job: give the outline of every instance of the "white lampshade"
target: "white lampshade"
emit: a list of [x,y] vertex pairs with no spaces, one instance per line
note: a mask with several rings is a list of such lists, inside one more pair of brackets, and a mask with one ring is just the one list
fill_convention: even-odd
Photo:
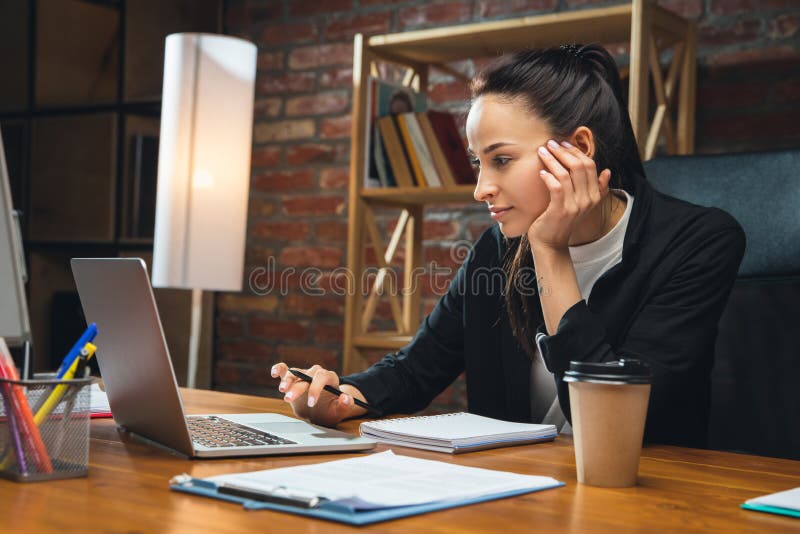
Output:
[[253,44],[238,38],[220,35],[184,33],[169,35],[166,40],[159,154],[152,282],[154,286],[214,290],[241,291],[246,233],[257,47]]

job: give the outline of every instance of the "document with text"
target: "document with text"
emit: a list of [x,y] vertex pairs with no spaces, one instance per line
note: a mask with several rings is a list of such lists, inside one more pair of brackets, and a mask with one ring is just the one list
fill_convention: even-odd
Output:
[[374,509],[472,498],[521,490],[534,491],[563,485],[552,477],[524,475],[509,472],[463,466],[399,455],[387,451],[367,456],[308,465],[210,477],[204,479],[220,485],[227,484],[267,492],[282,488],[313,494],[330,501],[345,502],[356,509]]

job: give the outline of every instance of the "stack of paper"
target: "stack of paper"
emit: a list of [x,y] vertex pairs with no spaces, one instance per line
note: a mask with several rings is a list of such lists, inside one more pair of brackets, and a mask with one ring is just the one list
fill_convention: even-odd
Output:
[[90,387],[91,400],[90,401],[90,407],[91,417],[94,418],[111,417],[111,410],[106,392],[100,389],[99,384],[95,382]]
[[[110,418],[112,415],[108,399],[106,392],[102,390],[97,382],[90,384],[90,414],[91,418]],[[35,390],[30,390],[27,394],[30,403],[34,405],[39,401],[39,397],[44,394],[50,391],[45,388]],[[64,406],[60,404],[56,408],[54,413],[58,414],[63,412]]]
[[506,446],[532,443],[553,440],[557,435],[556,427],[552,425],[517,423],[499,420],[468,413],[462,412],[450,414],[433,416],[402,418],[361,423],[360,430],[362,435],[387,444],[453,453],[466,452]]
[[[271,509],[359,525],[548,489],[563,486],[562,482],[549,477],[527,475],[458,465],[397,455],[390,451],[378,454],[314,464],[201,478],[179,475],[171,481],[171,489],[241,503],[248,509]],[[313,504],[291,505],[288,501],[310,495],[317,496]]]

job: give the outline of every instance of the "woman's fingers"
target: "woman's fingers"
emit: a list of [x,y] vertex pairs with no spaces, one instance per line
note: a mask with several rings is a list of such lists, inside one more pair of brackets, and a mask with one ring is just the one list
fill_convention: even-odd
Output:
[[274,365],[271,369],[270,373],[272,377],[276,378],[280,378],[280,382],[278,387],[278,391],[285,392],[294,381],[294,376],[288,373],[288,367],[285,363],[281,362]]
[[308,396],[307,403],[309,407],[313,407],[317,402],[322,394],[326,385],[338,387],[339,383],[338,375],[334,372],[323,369],[320,369],[313,375],[313,379],[308,389]]
[[539,156],[544,164],[544,170],[550,173],[557,180],[561,183],[561,188],[567,198],[571,198],[575,190],[569,171],[561,163],[545,146],[539,146]]
[[570,171],[575,188],[575,196],[579,209],[583,211],[599,202],[599,194],[595,164],[593,159],[589,157],[576,147],[565,141],[558,145],[551,141],[547,142],[554,154]]
[[[338,387],[339,383],[338,375],[319,366],[315,365],[307,369],[298,369],[313,379],[309,383],[293,374],[287,364],[280,362],[270,368],[270,375],[274,378],[281,378],[278,388],[284,395],[284,400],[290,403],[295,414],[299,417],[308,419],[315,423],[327,426],[334,426],[340,421],[348,416],[354,403],[352,397],[346,394],[336,396],[324,393],[324,387],[328,385]],[[324,402],[320,402],[320,397],[324,397]]]
[[[552,158],[541,157],[549,170],[558,169],[554,161],[569,174],[573,190],[566,190],[565,207],[574,207],[579,213],[583,213],[595,206],[605,197],[608,192],[610,177],[610,170],[606,169],[598,175],[594,160],[585,154],[578,148],[565,141],[559,145],[552,140],[547,143],[545,152],[550,154]],[[559,176],[557,172],[553,172],[554,176],[564,182],[564,176]],[[572,200],[574,206],[569,205]]]
[[609,187],[611,175],[610,169],[604,169],[601,173],[598,179],[598,187],[601,198],[605,198],[609,191]]

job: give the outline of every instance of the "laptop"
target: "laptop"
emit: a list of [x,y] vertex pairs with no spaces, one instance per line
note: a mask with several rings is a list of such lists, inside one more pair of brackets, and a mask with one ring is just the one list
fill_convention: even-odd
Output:
[[73,258],[71,265],[86,320],[97,324],[97,359],[115,422],[126,430],[151,442],[162,445],[190,457],[202,458],[368,450],[375,447],[376,441],[334,430],[282,415],[272,413],[185,415],[175,376],[145,264],[140,258]]

